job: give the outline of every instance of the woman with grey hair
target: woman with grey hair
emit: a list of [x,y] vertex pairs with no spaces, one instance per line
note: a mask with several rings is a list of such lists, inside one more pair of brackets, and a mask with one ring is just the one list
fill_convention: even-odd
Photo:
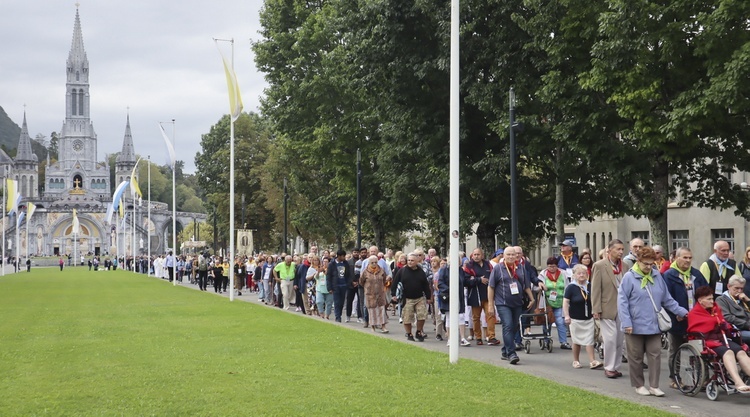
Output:
[[588,269],[585,265],[577,264],[572,268],[573,282],[565,288],[562,308],[565,324],[570,326],[572,345],[573,360],[572,367],[578,369],[582,368],[579,359],[581,347],[585,347],[589,360],[590,369],[600,369],[604,364],[594,359],[595,323],[593,317],[590,294],[590,285],[588,281]]
[[744,288],[746,283],[746,279],[738,275],[733,275],[728,282],[727,290],[715,300],[717,304],[721,309],[726,321],[737,327],[741,331],[742,339],[747,343],[750,339],[750,300],[744,292]]

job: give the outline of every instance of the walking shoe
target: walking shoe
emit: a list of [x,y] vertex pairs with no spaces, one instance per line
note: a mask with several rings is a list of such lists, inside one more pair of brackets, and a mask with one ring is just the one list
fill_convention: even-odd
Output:
[[438,341],[442,341],[443,339],[443,337],[442,336],[438,334],[437,336],[436,334],[436,338]]
[[501,360],[503,360],[508,361],[509,359],[509,357],[507,355],[503,354],[501,354]]
[[490,339],[489,338],[488,345],[495,346],[500,344],[501,342],[495,338],[494,337]]
[[617,371],[611,371],[605,370],[604,373],[607,378],[614,379],[618,377],[618,375]]
[[369,323],[370,322],[366,321],[364,322],[364,326],[362,327],[367,328],[369,327]]
[[644,362],[642,365],[642,366],[644,370],[648,369],[648,365]]
[[516,365],[520,360],[520,358],[515,354],[514,354],[510,356],[509,360],[512,365]]
[[481,339],[477,339],[476,343],[479,347],[480,346],[484,344],[482,340]]
[[640,386],[642,387],[637,387],[635,390],[637,394],[644,396],[650,396],[651,394],[649,390],[650,389],[645,388],[645,386]]
[[341,323],[341,318],[336,318],[335,321],[339,323]]
[[419,331],[417,331],[416,336],[417,341],[422,342],[424,342],[425,336],[423,332]]
[[409,333],[407,333],[406,336],[407,340],[411,341],[415,341],[413,334]]
[[362,319],[361,318],[357,318],[357,323],[362,323]]
[[624,355],[622,355],[622,359],[621,362],[624,363],[628,363],[628,360],[626,356]]
[[658,388],[654,388],[650,387],[649,386],[648,391],[651,395],[658,397],[661,397],[665,396],[665,393],[661,390]]
[[403,318],[399,318],[399,322],[400,324],[403,323]]
[[471,345],[471,343],[465,339],[462,339],[460,343],[461,346],[465,346],[466,347]]
[[517,351],[525,349],[523,348],[525,347],[521,344],[516,344],[515,346],[515,350]]
[[566,350],[570,350],[572,349],[570,344],[566,343],[562,344],[561,343],[560,349]]
[[348,316],[347,317],[345,321],[347,323],[349,323],[351,318]]

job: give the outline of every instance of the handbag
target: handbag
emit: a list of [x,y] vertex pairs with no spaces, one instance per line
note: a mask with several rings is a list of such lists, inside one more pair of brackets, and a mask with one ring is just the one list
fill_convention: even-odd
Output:
[[648,285],[646,285],[646,288],[657,316],[659,328],[661,332],[665,332],[669,331],[672,327],[672,323],[671,319],[668,314],[664,308],[658,309],[657,308]]

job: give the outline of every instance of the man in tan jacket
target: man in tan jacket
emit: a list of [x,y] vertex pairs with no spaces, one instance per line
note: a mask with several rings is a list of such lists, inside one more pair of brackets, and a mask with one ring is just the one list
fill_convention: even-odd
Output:
[[608,256],[593,265],[591,280],[591,292],[593,317],[599,320],[604,349],[604,371],[606,378],[616,378],[622,375],[619,371],[622,361],[624,335],[621,329],[617,303],[618,297],[618,289],[623,276],[626,272],[622,260],[624,245],[620,239],[614,239],[608,245],[609,251]]

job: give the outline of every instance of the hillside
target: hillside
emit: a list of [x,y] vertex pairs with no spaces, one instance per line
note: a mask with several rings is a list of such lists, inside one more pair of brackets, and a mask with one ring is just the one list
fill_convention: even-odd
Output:
[[10,119],[4,109],[0,105],[0,145],[4,146],[5,149],[15,149],[18,143],[21,131],[20,126]]

